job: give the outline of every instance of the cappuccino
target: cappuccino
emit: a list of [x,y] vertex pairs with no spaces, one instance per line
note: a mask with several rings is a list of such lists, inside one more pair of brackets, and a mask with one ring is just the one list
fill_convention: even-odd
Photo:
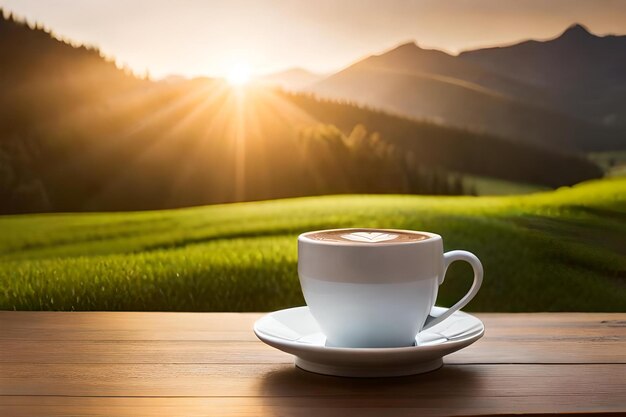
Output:
[[358,243],[374,245],[378,244],[401,243],[415,242],[430,238],[431,236],[417,232],[395,230],[379,229],[338,229],[336,230],[330,230],[322,231],[310,234],[307,234],[307,238],[314,240],[321,241],[341,243]]
[[[418,333],[439,323],[464,306],[475,296],[482,282],[483,269],[478,258],[469,252],[456,250],[444,253],[442,237],[434,233],[405,230],[379,229],[337,229],[308,232],[298,236],[298,272],[305,300],[312,314],[326,337],[326,346],[360,348],[376,348],[412,346]],[[436,300],[439,285],[443,283],[446,270],[451,263],[460,260],[470,263],[474,271],[474,282],[468,293],[451,308],[436,316],[430,315]]]

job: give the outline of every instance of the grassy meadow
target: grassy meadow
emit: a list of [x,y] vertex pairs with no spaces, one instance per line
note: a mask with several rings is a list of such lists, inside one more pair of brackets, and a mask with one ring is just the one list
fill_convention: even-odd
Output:
[[[296,235],[307,230],[341,227],[370,227],[403,228],[433,231],[443,236],[446,250],[467,249],[479,255],[486,269],[483,288],[467,309],[477,311],[623,311],[626,307],[626,178],[614,178],[580,184],[574,187],[520,196],[467,197],[438,197],[395,195],[351,195],[316,197],[209,206],[174,210],[119,213],[25,215],[0,217],[0,309],[35,310],[160,310],[183,311],[262,311],[304,304],[297,277]],[[439,296],[438,305],[450,305],[465,292],[471,281],[469,266],[456,263],[450,270]]]
[[503,180],[495,178],[462,174],[463,185],[468,189],[475,192],[475,195],[482,196],[505,195],[514,195],[534,193],[534,192],[551,190],[549,188],[544,186]]
[[606,176],[613,177],[626,176],[626,151],[609,151],[607,152],[599,152],[591,153],[589,157],[592,161],[600,166],[604,171]]

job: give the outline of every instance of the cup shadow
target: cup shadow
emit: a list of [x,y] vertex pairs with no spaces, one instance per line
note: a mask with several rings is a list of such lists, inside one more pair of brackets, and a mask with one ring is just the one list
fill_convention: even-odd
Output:
[[321,375],[306,371],[294,366],[267,373],[262,377],[258,388],[264,411],[271,415],[301,415],[305,408],[318,410],[323,415],[348,415],[350,411],[359,411],[359,415],[387,415],[389,409],[408,411],[415,407],[434,409],[446,408],[451,406],[448,401],[451,397],[462,398],[469,403],[484,387],[484,377],[475,365],[445,365],[440,369],[426,373],[412,376],[376,378],[349,378]]

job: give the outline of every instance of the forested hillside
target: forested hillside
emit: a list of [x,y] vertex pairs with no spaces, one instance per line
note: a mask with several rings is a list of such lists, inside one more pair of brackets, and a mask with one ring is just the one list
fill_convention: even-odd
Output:
[[58,40],[45,31],[7,18],[0,20],[0,176],[0,213],[44,211],[123,210],[167,208],[214,203],[338,193],[389,193],[454,194],[471,193],[450,170],[557,187],[602,175],[599,168],[581,156],[393,116],[343,103],[316,100],[306,95],[285,93],[261,85],[235,89],[218,80],[200,79],[165,82],[140,78],[104,59],[96,49],[70,45]]

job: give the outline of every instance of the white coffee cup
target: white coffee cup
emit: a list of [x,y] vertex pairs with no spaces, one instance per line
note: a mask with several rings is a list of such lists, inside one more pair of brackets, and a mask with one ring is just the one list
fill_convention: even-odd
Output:
[[[334,229],[304,233],[298,237],[298,270],[303,293],[309,309],[327,338],[327,345],[341,347],[400,347],[413,345],[419,332],[439,323],[464,306],[476,295],[482,282],[483,268],[478,258],[470,252],[457,250],[443,253],[442,237],[434,233],[387,229]],[[448,265],[457,260],[467,261],[474,269],[474,281],[468,293],[452,307],[438,317],[428,316],[437,298],[438,288],[443,282]],[[421,240],[410,241],[374,240],[370,243],[365,239],[351,240],[353,235],[364,236],[398,235],[398,233],[413,233],[424,236]],[[326,232],[344,232],[350,238],[343,241],[329,241],[310,238]]]

